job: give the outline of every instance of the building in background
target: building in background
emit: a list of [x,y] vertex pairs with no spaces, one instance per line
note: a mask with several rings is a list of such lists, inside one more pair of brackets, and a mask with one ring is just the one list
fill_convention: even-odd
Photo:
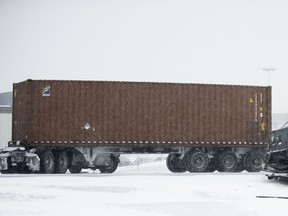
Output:
[[272,130],[276,130],[279,129],[286,124],[287,124],[288,120],[288,113],[275,113],[273,114],[272,115]]
[[0,149],[1,149],[7,146],[9,140],[10,141],[11,140],[12,132],[12,92],[7,92],[9,93],[0,93]]

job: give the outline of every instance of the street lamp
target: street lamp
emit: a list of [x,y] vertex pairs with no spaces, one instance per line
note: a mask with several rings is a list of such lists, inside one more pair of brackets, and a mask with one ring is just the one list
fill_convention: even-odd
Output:
[[276,71],[276,69],[272,67],[266,67],[262,69],[264,70],[263,71],[269,72],[268,73],[268,83],[270,87],[270,75],[271,71]]

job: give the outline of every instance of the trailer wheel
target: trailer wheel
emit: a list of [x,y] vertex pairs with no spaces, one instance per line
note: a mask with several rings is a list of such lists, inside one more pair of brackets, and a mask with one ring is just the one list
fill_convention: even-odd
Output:
[[69,160],[70,158],[69,165],[69,169],[70,173],[75,174],[77,174],[81,172],[83,167],[84,163],[85,160],[83,156],[80,152],[76,150],[72,150],[69,155]]
[[209,164],[209,160],[208,155],[204,152],[200,150],[195,150],[197,151],[193,151],[188,154],[185,167],[190,172],[205,172],[207,169]]
[[55,173],[59,173],[63,174],[67,172],[69,163],[69,159],[67,153],[65,151],[61,151],[59,152],[55,152]]
[[167,158],[166,159],[166,165],[169,171],[171,171],[173,173],[183,173],[187,171],[184,164],[183,160],[179,159],[179,156],[176,154],[169,154]]
[[244,159],[244,164],[245,170],[247,170],[249,172],[259,172],[261,170],[262,166],[263,162],[264,164],[265,157],[262,153],[258,152],[249,152],[245,154]]
[[220,153],[217,158],[217,170],[220,172],[235,172],[237,170],[238,166],[238,159],[235,153],[231,151],[225,151],[221,153]]
[[101,173],[114,173],[118,167],[118,161],[117,157],[111,154],[110,157],[109,164],[108,164],[104,166],[99,168],[99,169]]
[[27,164],[25,163],[21,162],[23,163],[18,163],[18,169],[19,173],[24,174],[29,174],[30,172],[29,167],[25,165]]
[[40,172],[43,173],[49,174],[54,172],[55,164],[54,156],[52,152],[48,150],[49,151],[45,151],[41,153],[40,152],[39,158],[40,156]]
[[80,165],[70,165],[69,169],[70,173],[75,174],[77,174],[81,172],[82,168],[82,166]]

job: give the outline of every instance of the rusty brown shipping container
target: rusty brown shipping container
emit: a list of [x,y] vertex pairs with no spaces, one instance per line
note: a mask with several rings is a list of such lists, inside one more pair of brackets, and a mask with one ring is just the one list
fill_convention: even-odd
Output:
[[266,149],[269,144],[271,133],[271,87],[224,85],[187,84],[130,82],[76,81],[28,80],[14,85],[13,90],[13,112],[12,135],[13,139],[8,146],[17,148],[8,148],[0,151],[0,171],[4,173],[19,172],[65,173],[69,169],[71,173],[79,173],[84,168],[99,169],[101,173],[112,173],[118,168],[121,153],[162,153],[169,154],[166,161],[167,168],[174,173],[187,172],[212,172],[216,170],[220,172],[239,172],[245,170],[251,172],[255,172],[260,170],[264,161]]
[[58,146],[67,147],[80,146],[95,147],[99,146],[152,147],[156,146],[167,147],[181,147],[209,146],[260,147],[267,146],[270,140],[271,122],[271,87],[242,86],[230,85],[184,84],[164,83],[88,81],[27,80],[13,85],[13,140],[25,140],[28,146]]

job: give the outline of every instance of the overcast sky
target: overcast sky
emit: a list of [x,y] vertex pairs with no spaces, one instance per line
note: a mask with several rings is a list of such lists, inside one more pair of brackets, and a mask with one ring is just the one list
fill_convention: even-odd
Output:
[[[282,0],[104,0],[0,0],[0,92],[12,91],[12,83],[30,79],[99,80],[128,81],[139,81],[224,84],[255,85],[272,86],[273,112],[288,112],[288,81],[288,0]],[[262,70],[267,67],[271,67],[277,70],[270,72],[270,80],[267,71]]]

